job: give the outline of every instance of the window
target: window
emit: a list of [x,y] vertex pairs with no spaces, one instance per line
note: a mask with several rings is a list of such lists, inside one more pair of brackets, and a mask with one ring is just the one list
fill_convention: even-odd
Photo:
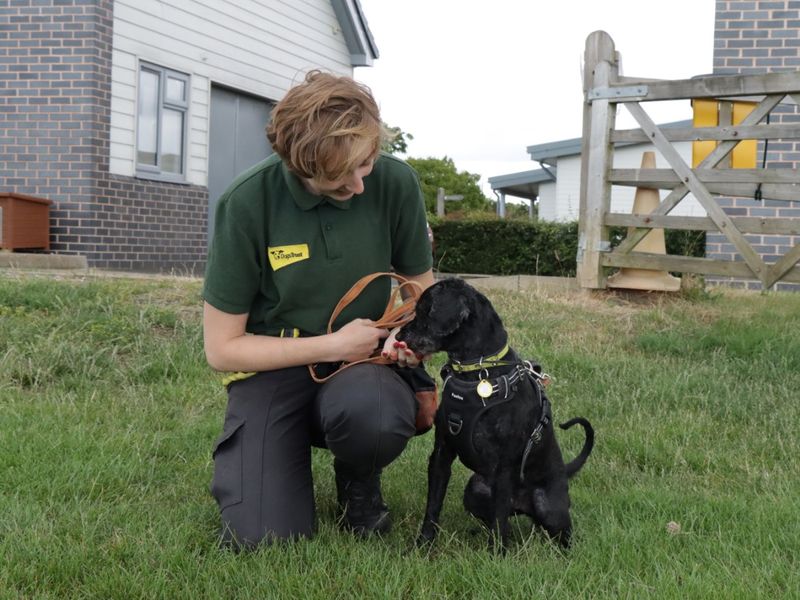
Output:
[[188,104],[189,75],[149,64],[141,63],[139,74],[137,121],[136,163],[137,174],[148,177],[173,181],[185,181],[186,131]]

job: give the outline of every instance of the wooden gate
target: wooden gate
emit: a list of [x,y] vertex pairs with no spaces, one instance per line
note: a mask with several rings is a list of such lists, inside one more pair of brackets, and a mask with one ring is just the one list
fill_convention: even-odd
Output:
[[[800,219],[780,218],[730,217],[719,205],[714,196],[753,197],[757,189],[765,200],[800,201],[800,177],[796,169],[727,169],[727,157],[741,140],[800,140],[800,124],[761,124],[783,99],[800,104],[800,72],[706,77],[673,81],[638,79],[619,76],[619,59],[610,36],[600,30],[587,37],[584,70],[584,109],[581,178],[578,265],[578,283],[583,288],[604,288],[607,267],[638,268],[760,280],[766,290],[779,281],[800,282],[800,243],[796,245],[773,264],[767,264],[746,239],[745,233],[800,235]],[[736,126],[722,121],[717,127],[660,129],[641,105],[647,101],[712,98],[728,101],[738,98],[758,102],[752,112]],[[713,231],[722,233],[736,249],[742,260],[731,261],[635,252],[634,248],[652,228]],[[610,212],[611,184],[672,190],[651,214],[615,214]],[[670,169],[613,169],[614,144],[624,142],[651,142],[667,162]],[[695,168],[688,166],[671,142],[712,140],[718,144]],[[690,191],[707,212],[707,217],[668,216],[670,212]],[[623,104],[639,124],[637,129],[615,130],[617,107]],[[635,227],[613,251],[609,239],[609,226]]]

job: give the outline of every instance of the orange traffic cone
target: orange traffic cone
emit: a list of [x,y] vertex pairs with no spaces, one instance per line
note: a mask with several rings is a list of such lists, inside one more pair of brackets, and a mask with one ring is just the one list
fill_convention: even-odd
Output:
[[[682,279],[672,276],[668,272],[647,269],[631,268],[622,268],[607,279],[607,287],[629,289],[657,291],[679,291]],[[633,214],[649,214],[659,206],[660,202],[658,189],[637,187],[632,210]],[[635,247],[633,251],[660,254],[666,254],[664,233],[663,229],[652,229]],[[648,151],[643,153],[641,168],[655,168],[655,152]],[[631,228],[629,234],[635,229]]]

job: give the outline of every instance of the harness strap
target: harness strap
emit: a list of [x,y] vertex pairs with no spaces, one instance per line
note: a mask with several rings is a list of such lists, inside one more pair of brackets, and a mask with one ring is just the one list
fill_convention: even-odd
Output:
[[499,394],[501,389],[504,388],[504,399],[509,397],[511,386],[515,385],[519,380],[524,372],[518,364],[511,375],[503,375],[496,379],[496,383],[492,383],[492,395]]
[[[363,277],[356,282],[343,296],[334,309],[327,326],[327,333],[332,333],[333,324],[343,310],[362,293],[366,286],[379,277],[389,277],[397,281],[398,285],[393,290],[386,308],[380,319],[374,325],[379,328],[391,329],[404,325],[413,320],[416,303],[422,291],[421,285],[394,273],[386,272],[376,272]],[[382,357],[378,348],[370,357],[349,363],[343,362],[338,369],[329,375],[324,377],[317,376],[314,365],[308,365],[309,372],[313,380],[318,383],[323,383],[341,371],[354,365],[363,363],[392,364],[390,359]],[[401,295],[404,290],[408,293],[405,299]]]
[[535,445],[539,443],[542,439],[542,432],[550,423],[550,408],[548,398],[542,394],[540,379],[531,376],[534,388],[539,399],[541,410],[541,417],[526,443],[521,462],[519,475],[520,477],[520,482],[524,482],[524,470],[528,458]]

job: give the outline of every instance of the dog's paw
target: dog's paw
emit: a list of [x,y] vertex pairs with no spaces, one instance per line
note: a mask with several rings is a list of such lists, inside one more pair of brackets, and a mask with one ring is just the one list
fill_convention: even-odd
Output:
[[416,540],[416,546],[419,548],[426,548],[432,545],[436,535],[435,529],[432,527],[428,528],[424,527],[420,533]]

